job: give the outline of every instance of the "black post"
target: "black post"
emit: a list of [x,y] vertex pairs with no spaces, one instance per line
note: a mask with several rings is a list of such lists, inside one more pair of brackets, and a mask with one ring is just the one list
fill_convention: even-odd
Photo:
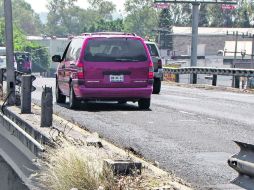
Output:
[[44,87],[43,90],[41,100],[41,127],[51,127],[53,122],[53,99],[52,88],[48,87]]
[[21,79],[22,83],[21,81],[21,113],[26,114],[32,113],[31,112],[31,97],[32,89],[31,91],[32,83],[32,79],[31,75],[23,75]]
[[175,82],[178,83],[180,82],[179,74],[175,74]]
[[235,82],[234,87],[236,88],[240,88],[240,77],[239,76],[235,76]]
[[191,74],[192,78],[191,76],[192,80],[191,82],[190,80],[191,84],[197,84],[197,75],[198,74],[195,73]]
[[213,76],[212,82],[212,86],[217,86],[217,75],[215,73]]

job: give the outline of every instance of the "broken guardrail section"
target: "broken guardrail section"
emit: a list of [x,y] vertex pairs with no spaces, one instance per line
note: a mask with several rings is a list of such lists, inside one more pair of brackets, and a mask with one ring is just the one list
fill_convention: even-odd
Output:
[[230,158],[228,160],[228,165],[238,172],[239,174],[239,176],[231,182],[234,184],[246,189],[253,189],[254,185],[254,145],[248,144],[242,142],[234,141],[240,148],[240,152],[234,155]]

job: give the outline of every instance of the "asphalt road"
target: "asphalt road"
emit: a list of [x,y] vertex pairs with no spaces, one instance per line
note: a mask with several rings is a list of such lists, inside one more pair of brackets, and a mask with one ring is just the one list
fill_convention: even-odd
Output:
[[[253,133],[254,135],[254,119],[253,115],[254,99],[254,95],[242,94],[210,90],[194,89],[163,85],[161,95],[152,95],[152,103],[150,111],[139,111],[137,104],[131,103],[124,105],[119,105],[115,103],[102,103],[96,102],[85,104],[78,110],[74,111],[67,108],[67,104],[58,105],[54,104],[54,111],[71,121],[79,123],[82,126],[93,132],[98,132],[100,135],[114,143],[123,147],[130,147],[142,155],[147,159],[159,162],[161,168],[173,173],[177,176],[192,184],[196,189],[234,189],[229,185],[231,180],[237,177],[237,173],[227,166],[227,159],[231,156],[239,151],[238,147],[233,143],[233,140],[254,144]],[[41,86],[47,85],[53,87],[55,83],[54,79],[48,79],[38,78],[36,82],[37,90],[33,95],[33,99],[39,100],[41,95]]]

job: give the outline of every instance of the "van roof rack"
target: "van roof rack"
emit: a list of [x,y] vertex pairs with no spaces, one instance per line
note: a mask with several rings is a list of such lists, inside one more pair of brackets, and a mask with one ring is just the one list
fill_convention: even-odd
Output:
[[137,36],[135,33],[131,33],[121,32],[93,32],[95,33],[90,33],[90,35],[124,35]]

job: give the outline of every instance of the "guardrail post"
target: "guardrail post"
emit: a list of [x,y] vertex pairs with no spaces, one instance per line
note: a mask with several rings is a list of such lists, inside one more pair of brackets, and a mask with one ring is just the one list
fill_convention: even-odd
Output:
[[235,76],[234,85],[235,88],[240,88],[240,77],[239,76]]
[[23,75],[21,78],[21,113],[27,113],[25,114],[31,113],[31,91],[32,83],[32,79],[31,75]]
[[190,84],[197,84],[197,74],[196,73],[192,73],[190,79]]
[[43,88],[43,90],[41,100],[41,127],[50,127],[52,126],[53,118],[53,100],[52,89],[51,87],[47,87]]
[[4,97],[3,92],[3,83],[4,73],[3,69],[0,69],[0,100],[3,100],[3,95]]
[[180,82],[180,79],[179,74],[175,74],[175,82],[178,83]]
[[213,76],[212,82],[212,86],[217,86],[217,75],[215,73]]

